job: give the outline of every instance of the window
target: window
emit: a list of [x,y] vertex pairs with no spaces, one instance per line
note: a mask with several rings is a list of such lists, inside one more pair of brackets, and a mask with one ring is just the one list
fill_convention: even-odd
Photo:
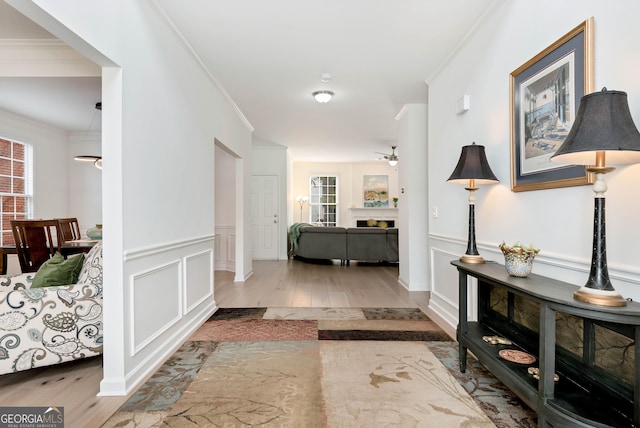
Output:
[[10,221],[14,219],[22,219],[31,218],[33,201],[32,188],[32,149],[30,145],[0,138],[0,245],[13,245],[14,241]]
[[311,223],[320,223],[326,226],[337,226],[337,176],[312,176],[310,179],[310,195],[309,210]]

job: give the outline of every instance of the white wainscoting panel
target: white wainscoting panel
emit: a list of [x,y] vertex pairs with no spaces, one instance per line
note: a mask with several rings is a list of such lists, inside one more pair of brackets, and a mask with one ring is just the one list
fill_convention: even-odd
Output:
[[235,272],[235,238],[236,240],[235,226],[223,225],[215,225],[215,239],[216,243],[215,248],[215,270],[221,270]]
[[185,257],[184,262],[184,274],[186,287],[184,287],[185,293],[185,297],[184,301],[185,305],[184,310],[185,314],[189,313],[205,300],[213,297],[214,292],[213,271],[213,253],[210,249],[202,252]]
[[[131,276],[130,286],[131,318],[133,322],[133,328],[131,338],[131,356],[135,355],[148,344],[169,328],[182,317],[182,298],[181,261],[175,261],[171,263]],[[164,297],[161,300],[153,297],[159,295]],[[151,304],[154,310],[147,310]]]
[[101,383],[101,395],[126,395],[168,358],[193,332],[215,312],[216,308],[213,283],[213,259],[215,240],[213,234],[205,236],[125,251],[124,255],[124,321],[114,323],[122,325],[122,339],[125,350],[123,355],[108,356],[109,350],[105,348],[105,358],[111,358],[123,367],[123,372],[109,377],[109,381]]
[[214,260],[216,268],[216,270],[218,270],[217,268],[218,264],[224,260],[224,253],[222,248],[221,247],[223,241],[222,236],[221,234],[217,233],[215,234],[214,255]]
[[[430,245],[431,279],[431,293],[428,307],[449,325],[449,331],[456,329],[458,322],[459,300],[458,296],[459,278],[457,268],[450,263],[466,251],[466,242],[430,236]],[[475,280],[470,280],[471,287],[468,296],[468,318],[474,321],[477,317],[477,287],[475,287]]]
[[233,267],[233,269],[227,269],[235,272],[235,265],[236,257],[235,259],[236,251],[236,239],[235,228],[233,233],[228,234],[229,239],[227,241],[228,248],[227,253],[227,259],[228,267]]

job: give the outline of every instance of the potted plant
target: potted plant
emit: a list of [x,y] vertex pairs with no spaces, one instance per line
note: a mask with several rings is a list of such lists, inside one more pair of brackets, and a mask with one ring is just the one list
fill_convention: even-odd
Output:
[[505,258],[505,268],[510,275],[518,277],[525,277],[529,275],[532,269],[533,260],[540,250],[531,244],[529,247],[525,247],[521,242],[518,242],[512,246],[507,245],[504,241],[499,246]]
[[393,197],[392,200],[393,200],[394,208],[397,208],[398,204],[398,202],[399,198],[397,197]]

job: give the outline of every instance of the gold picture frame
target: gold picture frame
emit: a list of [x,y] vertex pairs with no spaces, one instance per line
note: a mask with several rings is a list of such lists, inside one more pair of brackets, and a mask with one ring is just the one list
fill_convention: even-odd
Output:
[[593,92],[593,17],[577,26],[510,74],[511,180],[511,190],[515,192],[547,189],[592,184],[594,180],[593,175],[587,172],[584,166],[566,165],[552,163],[549,159],[563,143],[573,122],[582,96]]

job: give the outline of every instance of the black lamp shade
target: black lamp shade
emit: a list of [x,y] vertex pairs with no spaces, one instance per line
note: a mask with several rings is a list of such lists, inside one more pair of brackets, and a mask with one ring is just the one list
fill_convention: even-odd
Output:
[[579,165],[593,165],[595,161],[595,152],[604,152],[606,164],[624,164],[640,162],[640,134],[634,123],[630,113],[626,93],[621,91],[609,91],[605,88],[600,92],[596,92],[582,97],[576,117],[571,129],[565,141],[550,159],[555,162]]
[[476,183],[494,183],[499,181],[491,170],[486,157],[484,146],[474,144],[463,146],[459,160],[453,172],[447,181],[456,183],[467,184],[470,179],[474,179]]

